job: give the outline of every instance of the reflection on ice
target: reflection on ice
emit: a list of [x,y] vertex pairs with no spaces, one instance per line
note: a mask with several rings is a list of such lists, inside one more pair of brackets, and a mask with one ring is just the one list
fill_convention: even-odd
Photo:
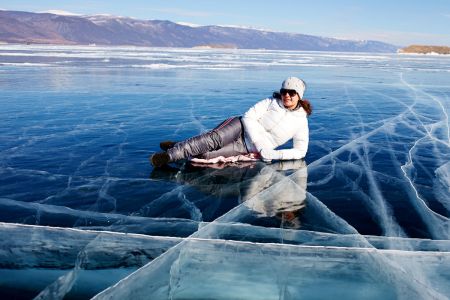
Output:
[[[253,181],[252,189],[248,197],[248,201],[244,202],[244,206],[248,208],[257,219],[251,223],[255,225],[260,224],[262,219],[275,218],[279,220],[281,228],[301,228],[299,215],[305,207],[307,178],[306,164],[302,160],[294,161],[280,162],[274,165],[264,166],[261,171],[258,178]],[[286,183],[282,184],[284,177],[277,170],[290,170],[291,168],[295,173],[289,176],[289,180],[294,188],[290,188],[291,185]],[[270,189],[270,197],[265,198],[262,192],[261,185],[268,187],[279,187],[279,190]],[[238,219],[234,221],[246,222]]]
[[[303,192],[298,195],[298,199],[290,200],[289,191],[284,191],[278,198],[268,201],[263,205],[252,209],[259,212],[260,216],[274,216],[284,210],[298,210],[304,206],[305,194],[307,179],[305,161],[295,161],[275,162],[268,165],[263,162],[241,162],[230,165],[219,164],[215,165],[195,164],[185,164],[181,168],[167,167],[153,170],[150,178],[157,180],[166,180],[176,182],[182,186],[165,194],[149,205],[142,208],[133,215],[148,216],[162,207],[166,207],[168,202],[176,198],[181,198],[185,196],[181,191],[186,191],[182,187],[192,188],[207,196],[200,201],[196,198],[188,205],[184,199],[178,202],[190,207],[190,211],[199,213],[191,213],[191,218],[195,220],[212,221],[223,215],[226,211],[243,202],[248,206],[258,203],[246,201],[271,186],[284,179],[286,175],[302,168],[295,179],[303,188]],[[199,215],[201,210],[201,220]],[[197,215],[194,219],[192,215]]]

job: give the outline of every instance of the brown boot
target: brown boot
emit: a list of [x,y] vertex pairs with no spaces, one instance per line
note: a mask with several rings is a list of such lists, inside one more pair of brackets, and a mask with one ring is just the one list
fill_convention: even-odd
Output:
[[163,151],[167,151],[169,149],[174,147],[174,145],[178,142],[170,141],[164,141],[160,143],[160,147]]
[[170,157],[166,152],[162,152],[160,153],[156,153],[151,156],[150,160],[151,164],[155,167],[160,167],[169,163],[170,161]]

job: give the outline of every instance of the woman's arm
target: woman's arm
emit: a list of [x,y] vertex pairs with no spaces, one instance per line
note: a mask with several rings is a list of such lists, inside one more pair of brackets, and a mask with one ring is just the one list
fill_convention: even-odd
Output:
[[264,138],[264,134],[265,130],[263,126],[260,124],[259,120],[267,111],[271,103],[271,99],[267,98],[257,103],[248,110],[244,115],[242,119],[243,125],[244,125],[244,129],[247,135],[253,143],[259,152],[265,147]]
[[300,159],[304,158],[306,154],[308,149],[309,139],[309,132],[308,123],[306,118],[300,120],[301,123],[293,139],[293,148],[289,149],[274,150],[266,148],[263,148],[260,152],[262,159],[266,161],[275,160],[287,160]]

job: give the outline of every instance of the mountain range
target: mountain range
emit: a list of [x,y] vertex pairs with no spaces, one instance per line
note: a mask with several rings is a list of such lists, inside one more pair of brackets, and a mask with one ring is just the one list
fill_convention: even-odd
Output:
[[346,40],[294,33],[278,32],[254,29],[211,25],[207,26],[190,26],[162,20],[141,20],[123,17],[100,15],[85,16],[63,15],[48,13],[38,13],[2,10],[0,14],[0,42],[7,43],[85,45],[93,44],[100,45],[126,45],[160,47],[206,47],[229,48],[287,50],[324,51],[361,52],[396,52],[399,47],[378,41],[362,41]]

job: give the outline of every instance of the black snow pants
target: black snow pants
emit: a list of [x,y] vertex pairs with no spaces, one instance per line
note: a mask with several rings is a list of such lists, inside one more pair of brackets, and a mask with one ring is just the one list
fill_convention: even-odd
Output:
[[243,154],[249,154],[244,139],[244,129],[241,121],[241,117],[233,117],[224,121],[215,128],[205,133],[190,138],[181,142],[176,143],[174,147],[166,150],[170,157],[170,161],[175,161],[192,157],[207,159],[214,158],[220,156],[228,157]]

